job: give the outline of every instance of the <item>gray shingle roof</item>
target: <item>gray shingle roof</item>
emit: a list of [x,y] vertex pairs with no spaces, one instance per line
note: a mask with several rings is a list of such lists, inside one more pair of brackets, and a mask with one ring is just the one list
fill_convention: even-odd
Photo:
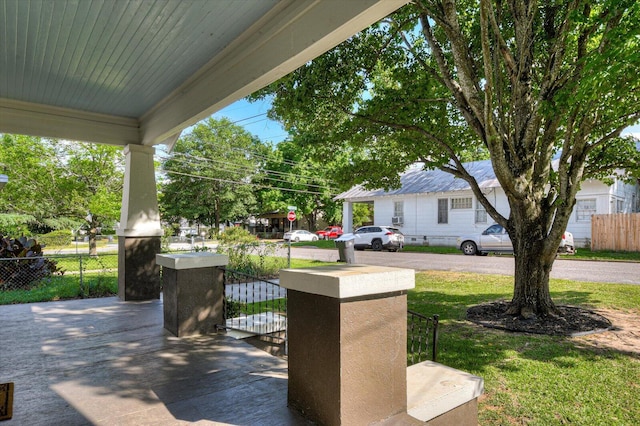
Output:
[[[383,189],[367,190],[361,185],[357,185],[337,196],[333,199],[340,200],[411,194],[422,194],[454,191],[469,190],[470,187],[467,182],[439,169],[425,170],[417,165],[402,173],[400,177],[401,184],[400,188],[387,191]],[[481,188],[500,187],[492,167],[490,160],[471,162],[464,164],[467,171],[476,178]]]

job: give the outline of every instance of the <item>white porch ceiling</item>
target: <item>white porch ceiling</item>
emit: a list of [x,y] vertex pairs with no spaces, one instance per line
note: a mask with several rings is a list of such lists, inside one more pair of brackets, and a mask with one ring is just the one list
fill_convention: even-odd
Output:
[[402,6],[407,0],[0,0],[0,132],[17,133],[121,145],[173,143],[182,130],[218,110],[276,80]]

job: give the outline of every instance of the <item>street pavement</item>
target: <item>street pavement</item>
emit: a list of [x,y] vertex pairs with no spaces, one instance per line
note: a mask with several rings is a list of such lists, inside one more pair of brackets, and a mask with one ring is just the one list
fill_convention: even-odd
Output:
[[[489,274],[514,275],[514,257],[497,255],[485,256],[468,256],[452,254],[440,254],[405,252],[389,252],[355,251],[355,259],[356,263],[405,268],[417,270],[437,270]],[[591,282],[602,282],[640,285],[640,262],[612,262],[566,259],[562,256],[555,260],[551,274],[552,278]],[[320,249],[313,247],[292,247],[292,258],[308,259],[333,262],[338,260],[339,256],[337,250],[329,249]],[[286,245],[278,253],[286,257]]]

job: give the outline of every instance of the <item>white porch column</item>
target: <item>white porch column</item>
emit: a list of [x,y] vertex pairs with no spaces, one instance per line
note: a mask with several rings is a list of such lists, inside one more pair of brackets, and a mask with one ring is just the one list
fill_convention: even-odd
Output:
[[153,156],[155,151],[152,147],[131,144],[124,147],[125,159],[125,172],[120,227],[117,231],[119,247],[118,281],[119,285],[118,294],[122,300],[141,300],[158,299],[160,295],[160,284],[159,267],[156,263],[156,254],[160,253],[161,243],[160,239],[163,234],[159,213]]
[[346,201],[343,204],[343,212],[342,225],[344,233],[353,233],[353,203]]

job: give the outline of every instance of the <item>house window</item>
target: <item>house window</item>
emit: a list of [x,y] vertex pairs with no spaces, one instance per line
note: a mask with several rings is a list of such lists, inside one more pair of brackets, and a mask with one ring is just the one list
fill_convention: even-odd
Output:
[[395,202],[394,203],[394,213],[392,219],[392,224],[401,226],[404,222],[403,212],[403,208],[404,204],[403,201],[397,201]]
[[620,199],[617,199],[616,202],[615,209],[615,213],[624,213],[624,201]]
[[467,197],[463,198],[452,198],[451,201],[451,209],[471,209],[472,207],[472,198],[470,197]]
[[448,199],[438,199],[438,223],[441,224],[447,224],[448,222]]
[[404,203],[403,201],[398,201],[394,202],[394,212],[393,216],[398,217],[403,217]]
[[475,223],[478,223],[483,224],[487,223],[487,214],[486,210],[482,204],[478,201],[476,201],[475,219]]
[[596,213],[596,199],[584,199],[582,200],[577,200],[576,205],[576,218],[577,222],[591,222],[591,216]]

